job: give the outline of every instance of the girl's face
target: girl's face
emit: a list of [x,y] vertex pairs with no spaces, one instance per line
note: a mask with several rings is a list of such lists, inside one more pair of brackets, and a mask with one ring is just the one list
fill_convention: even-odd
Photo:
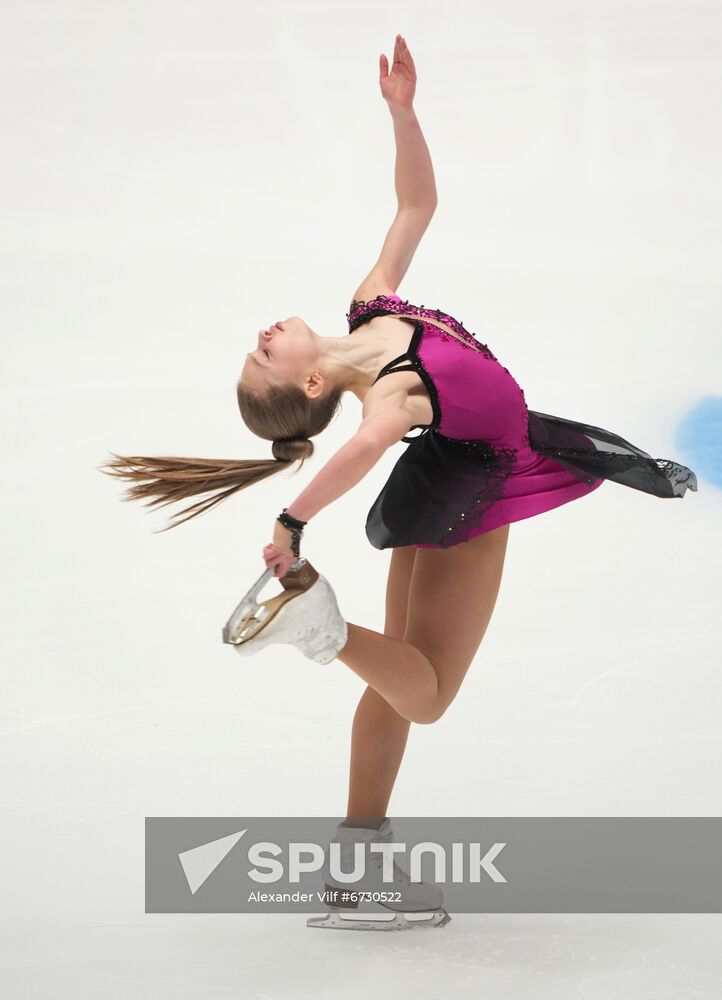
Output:
[[246,361],[241,374],[241,384],[251,391],[261,394],[271,385],[287,385],[291,383],[301,386],[317,364],[319,357],[317,338],[309,326],[299,316],[291,316],[284,321],[258,332],[256,349],[246,354]]

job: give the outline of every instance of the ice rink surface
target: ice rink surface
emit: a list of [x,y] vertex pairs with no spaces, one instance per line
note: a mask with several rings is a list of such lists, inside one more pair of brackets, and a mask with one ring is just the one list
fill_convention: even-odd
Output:
[[[419,73],[415,105],[434,163],[440,205],[398,294],[453,314],[493,350],[524,388],[529,407],[610,428],[654,455],[692,466],[700,491],[667,501],[609,483],[582,500],[511,526],[504,576],[492,623],[455,702],[435,726],[413,726],[388,815],[511,816],[716,816],[721,812],[720,713],[720,330],[722,15],[713,0],[398,4],[4,1],[0,7],[2,270],[0,399],[3,427],[0,763],[3,794],[0,989],[11,1000],[217,997],[308,1000],[410,996],[609,1000],[722,999],[719,914],[456,914],[444,929],[391,935],[310,931],[299,915],[144,914],[144,817],[344,815],[351,720],[364,683],[339,661],[321,667],[285,646],[242,660],[221,642],[221,625],[259,572],[275,519],[359,424],[360,408],[351,395],[299,476],[281,473],[186,525],[161,533],[173,511],[120,502],[121,486],[96,470],[111,454],[270,458],[270,444],[253,436],[238,417],[234,383],[260,329],[297,314],[321,335],[342,336],[351,295],[374,264],[395,211],[393,125],[378,88],[378,59],[404,34]],[[370,548],[363,531],[366,513],[403,446],[399,445],[354,489],[308,524],[303,551],[334,587],[347,620],[381,630],[388,553]]]

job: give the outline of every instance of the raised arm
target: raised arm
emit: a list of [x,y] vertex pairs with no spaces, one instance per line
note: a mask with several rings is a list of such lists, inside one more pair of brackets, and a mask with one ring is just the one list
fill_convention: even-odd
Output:
[[413,107],[416,79],[416,74],[413,59],[403,36],[397,35],[392,70],[388,74],[388,64],[385,55],[380,56],[380,87],[392,116],[397,151],[395,175],[395,185],[399,208],[411,207],[432,212],[437,203],[434,174],[430,154]]
[[432,160],[420,125],[413,108],[416,74],[411,54],[402,36],[397,35],[392,69],[390,73],[385,55],[380,55],[380,86],[392,118],[396,146],[395,185],[398,206],[396,215],[386,236],[379,258],[357,288],[353,296],[355,300],[369,300],[381,293],[395,292],[407,271],[422,237],[426,231],[437,207],[437,197]]

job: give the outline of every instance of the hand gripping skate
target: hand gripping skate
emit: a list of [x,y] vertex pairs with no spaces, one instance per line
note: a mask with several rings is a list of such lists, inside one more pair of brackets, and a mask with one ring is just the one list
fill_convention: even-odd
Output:
[[283,576],[278,578],[283,590],[275,596],[263,601],[259,601],[259,593],[275,573],[274,567],[268,567],[255,582],[236,607],[223,629],[223,642],[234,646],[239,655],[251,655],[270,644],[285,643],[294,645],[309,658],[321,663],[330,663],[347,641],[347,624],[340,612],[335,595],[327,580],[304,558],[299,558]]

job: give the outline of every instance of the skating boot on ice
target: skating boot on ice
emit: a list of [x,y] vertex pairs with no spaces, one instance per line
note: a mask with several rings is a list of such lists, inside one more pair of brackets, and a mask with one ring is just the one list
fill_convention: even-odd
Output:
[[347,624],[340,612],[334,592],[325,577],[316,571],[306,558],[299,558],[279,580],[283,590],[275,596],[259,602],[258,595],[268,581],[274,577],[275,567],[268,567],[256,581],[237,606],[223,629],[223,642],[233,645],[240,656],[249,656],[272,644],[289,644],[294,646],[310,659],[323,664],[330,663],[347,642],[348,631]]
[[[346,883],[335,881],[330,872],[330,860],[328,851],[323,868],[326,897],[330,912],[322,917],[310,917],[306,926],[339,929],[374,930],[406,930],[445,926],[452,918],[442,907],[443,895],[439,886],[422,882],[412,882],[408,874],[393,860],[393,881],[383,881],[383,856],[380,852],[370,851],[366,845],[393,841],[393,832],[387,817],[378,828],[345,827],[340,823],[333,841],[340,845],[340,871],[351,873],[355,868],[354,852],[356,844],[365,844],[365,875],[361,879]],[[370,898],[377,910],[362,909],[359,913],[354,913],[360,903],[353,898],[355,891],[381,895],[379,901]],[[341,893],[348,893],[351,899],[343,900]]]

